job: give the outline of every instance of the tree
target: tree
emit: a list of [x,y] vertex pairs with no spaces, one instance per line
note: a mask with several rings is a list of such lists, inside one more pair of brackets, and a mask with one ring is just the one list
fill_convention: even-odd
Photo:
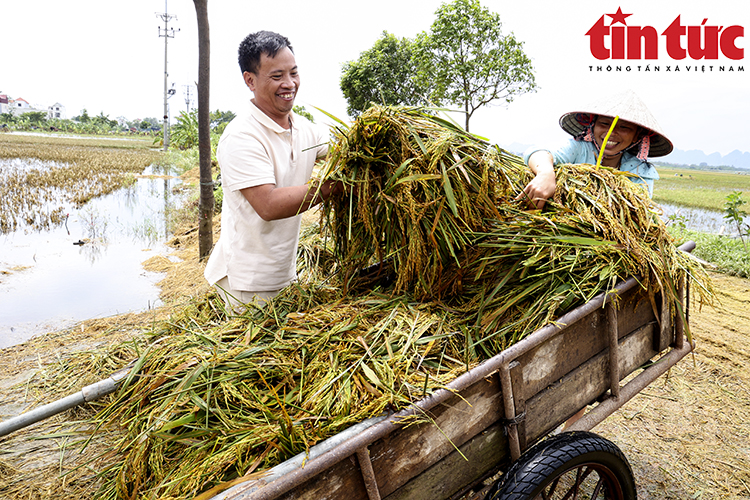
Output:
[[106,115],[101,110],[100,114],[92,119],[93,123],[101,125],[107,128],[115,128],[118,124],[116,120],[112,120]]
[[198,111],[194,109],[189,112],[181,111],[176,123],[171,133],[170,147],[182,150],[189,149],[199,145],[199,141]]
[[215,135],[221,136],[223,132],[226,127],[237,115],[231,111],[223,111],[217,110],[210,113],[210,118],[211,122],[210,126],[212,134],[217,134]]
[[456,0],[449,4],[442,4],[438,9],[429,33],[423,33],[418,36],[417,41],[421,73],[420,79],[433,82],[431,97],[434,102],[441,104],[448,103],[462,108],[466,116],[465,127],[469,131],[469,120],[477,109],[494,101],[501,99],[510,104],[516,95],[535,91],[536,85],[531,62],[522,49],[523,43],[516,40],[512,33],[506,36],[502,35],[499,15],[483,8],[478,0]]
[[24,113],[24,115],[28,120],[30,124],[35,125],[41,125],[47,121],[47,113],[43,111],[36,111],[32,112]]
[[[230,122],[236,117],[235,113],[231,111],[226,111],[216,110],[210,113],[210,118],[211,122],[210,125],[213,132],[218,132],[217,127],[224,124],[228,124]],[[221,130],[223,131],[223,126]]]
[[151,117],[149,118],[145,118],[141,120],[139,129],[143,130],[160,130],[160,121],[155,118]]
[[375,103],[390,105],[417,105],[426,104],[427,88],[417,78],[417,69],[414,54],[414,41],[407,38],[400,39],[385,30],[372,48],[361,53],[359,59],[347,62],[343,65],[340,86],[348,103],[347,111],[350,116],[354,117]]
[[750,226],[743,222],[748,215],[741,207],[748,202],[741,199],[742,191],[735,191],[727,195],[726,199],[724,211],[725,212],[724,219],[734,224],[737,229],[740,238],[746,251],[747,251],[747,244],[744,237],[750,233]]
[[81,123],[87,123],[91,120],[88,114],[87,109],[84,108],[81,112],[81,115],[75,117],[72,119]]
[[212,225],[215,202],[213,190],[214,185],[213,181],[211,163],[212,158],[209,102],[210,52],[210,42],[207,6],[207,0],[194,0],[197,18],[199,47],[198,89],[198,119],[200,190],[199,211],[199,258],[203,259],[209,256],[213,245]]

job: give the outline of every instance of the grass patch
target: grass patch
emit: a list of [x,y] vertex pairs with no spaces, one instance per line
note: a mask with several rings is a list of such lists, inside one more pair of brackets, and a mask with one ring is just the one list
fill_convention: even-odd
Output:
[[696,249],[691,253],[699,258],[715,265],[718,271],[731,275],[750,279],[750,253],[745,247],[740,239],[727,236],[688,230],[678,227],[671,227],[670,232],[680,244],[686,241],[691,240],[696,242]]
[[666,203],[680,206],[700,208],[710,210],[723,211],[727,195],[734,191],[742,191],[746,198],[750,193],[750,175],[736,172],[720,172],[673,168],[659,168],[660,179],[655,183],[653,200],[657,203],[662,204]]

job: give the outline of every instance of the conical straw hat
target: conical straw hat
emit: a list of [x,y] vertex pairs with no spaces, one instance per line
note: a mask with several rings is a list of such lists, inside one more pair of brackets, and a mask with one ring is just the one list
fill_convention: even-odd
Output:
[[602,115],[610,117],[618,116],[622,120],[634,123],[652,132],[650,148],[648,156],[653,157],[668,155],[674,147],[671,142],[666,136],[656,120],[642,101],[631,89],[622,93],[594,102],[584,107],[585,111],[575,111],[564,114],[560,119],[560,126],[567,132],[575,137],[584,131],[591,118],[591,115]]

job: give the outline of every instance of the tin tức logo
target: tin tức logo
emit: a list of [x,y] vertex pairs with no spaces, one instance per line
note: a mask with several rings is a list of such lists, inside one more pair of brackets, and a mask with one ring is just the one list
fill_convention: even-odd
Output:
[[739,25],[719,25],[709,23],[708,17],[688,25],[678,14],[668,26],[658,28],[648,25],[642,26],[634,24],[630,18],[633,14],[625,14],[619,6],[616,13],[602,15],[585,34],[589,37],[591,55],[601,61],[610,60],[614,61],[621,60],[633,61],[642,60],[656,60],[665,54],[674,61],[681,61],[688,59],[707,62],[718,59],[722,56],[733,61],[738,61],[744,58],[743,40],[744,36],[744,27]]

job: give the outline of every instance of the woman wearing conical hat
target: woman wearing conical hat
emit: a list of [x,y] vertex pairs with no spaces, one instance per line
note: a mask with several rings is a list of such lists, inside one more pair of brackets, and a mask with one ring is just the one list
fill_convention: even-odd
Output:
[[[524,159],[536,176],[525,188],[519,199],[526,197],[534,207],[541,208],[554,193],[556,184],[554,166],[560,164],[596,164],[602,147],[604,148],[601,164],[634,174],[633,181],[645,185],[650,197],[653,192],[653,183],[660,177],[653,165],[648,162],[647,158],[667,155],[674,148],[650,112],[634,92],[628,91],[594,103],[580,111],[566,113],[560,119],[560,126],[573,137],[563,146],[553,151],[541,148],[532,148],[524,155]],[[604,140],[615,117],[619,119],[605,145]]]

